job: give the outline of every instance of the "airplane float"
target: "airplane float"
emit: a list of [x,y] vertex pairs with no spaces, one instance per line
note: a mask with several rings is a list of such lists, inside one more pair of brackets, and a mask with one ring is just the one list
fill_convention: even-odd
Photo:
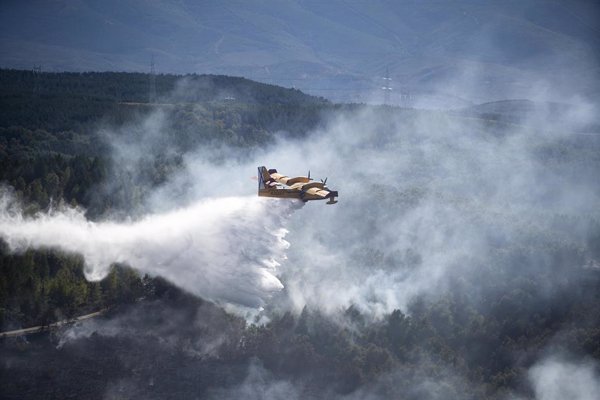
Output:
[[326,204],[333,204],[337,203],[335,198],[338,197],[338,192],[329,189],[326,185],[327,178],[321,182],[313,181],[310,177],[310,170],[307,177],[295,177],[291,178],[281,174],[275,169],[267,169],[264,165],[258,168],[258,196],[264,197],[287,198],[299,199],[304,202],[329,199]]

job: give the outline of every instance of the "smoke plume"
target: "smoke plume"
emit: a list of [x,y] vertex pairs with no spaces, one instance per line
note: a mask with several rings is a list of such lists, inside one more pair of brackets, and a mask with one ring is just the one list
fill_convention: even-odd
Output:
[[600,377],[598,373],[597,363],[591,361],[579,360],[580,361],[569,360],[563,357],[555,355],[544,359],[534,365],[529,371],[528,375],[533,387],[535,394],[537,400],[557,400],[561,399],[588,400],[596,399],[600,397]]

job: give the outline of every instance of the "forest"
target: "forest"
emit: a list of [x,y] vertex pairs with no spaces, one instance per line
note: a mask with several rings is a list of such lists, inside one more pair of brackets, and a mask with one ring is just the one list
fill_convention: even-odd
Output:
[[[435,296],[415,296],[404,309],[396,309],[376,318],[356,304],[332,314],[308,304],[299,313],[270,306],[268,322],[254,324],[210,302],[189,294],[163,279],[140,273],[126,265],[114,264],[107,278],[95,283],[84,279],[84,258],[49,248],[14,253],[0,240],[0,331],[47,324],[101,309],[109,310],[90,331],[76,328],[67,332],[82,340],[64,341],[63,330],[27,338],[0,339],[1,374],[1,398],[238,398],[246,393],[263,393],[250,398],[341,398],[482,399],[535,398],[527,372],[548,349],[595,362],[600,361],[600,216],[587,209],[576,215],[524,205],[528,209],[493,210],[451,188],[452,178],[442,179],[438,193],[416,183],[432,181],[436,166],[415,162],[410,173],[419,178],[405,185],[367,184],[370,192],[379,194],[376,207],[363,198],[347,201],[361,212],[361,221],[375,230],[380,221],[406,215],[427,201],[446,204],[488,235],[494,249],[488,257],[473,255]],[[206,75],[175,76],[122,73],[53,73],[0,69],[0,189],[22,202],[24,215],[30,216],[66,205],[83,209],[90,220],[144,216],[146,198],[181,168],[188,153],[200,148],[213,148],[210,162],[217,166],[233,153],[239,157],[279,140],[312,140],[336,115],[353,116],[366,107],[375,115],[377,138],[369,143],[376,150],[401,152],[404,143],[423,140],[416,136],[396,140],[385,135],[398,119],[408,124],[417,119],[461,121],[462,126],[483,127],[489,135],[484,142],[501,142],[514,124],[488,114],[460,116],[386,106],[340,105],[301,92],[233,77]],[[599,194],[596,178],[600,170],[600,140],[580,135],[549,142],[534,136],[526,144],[544,169],[567,181],[590,187],[594,195]],[[105,135],[106,126],[129,126],[116,134],[126,141],[143,140],[143,122],[150,111],[159,113],[169,135],[136,162],[141,174],[126,174],[107,155],[114,137]],[[391,248],[369,239],[356,239],[360,244],[353,256],[337,262],[355,263],[381,272],[399,268],[407,274],[423,262],[423,254]],[[448,154],[456,151],[454,142],[441,140]]]
[[[61,203],[84,207],[92,218],[118,212],[131,212],[139,207],[144,193],[163,182],[170,171],[177,167],[181,153],[211,142],[239,147],[250,147],[265,143],[285,128],[286,135],[302,135],[317,125],[322,108],[331,106],[324,99],[308,96],[296,90],[261,84],[241,78],[218,76],[188,76],[160,75],[156,77],[156,103],[149,103],[149,75],[133,73],[43,73],[34,71],[0,70],[0,100],[2,112],[0,119],[0,182],[15,191],[15,195],[27,205],[25,212],[29,215]],[[127,269],[116,269],[111,278],[100,284],[86,282],[81,271],[82,259],[55,254],[51,251],[30,252],[20,255],[8,255],[4,248],[0,286],[0,325],[4,327],[38,325],[53,321],[61,316],[71,317],[87,310],[97,309],[141,296],[142,280]],[[178,154],[149,161],[143,166],[146,174],[143,184],[121,174],[106,160],[107,142],[101,138],[101,125],[140,120],[149,107],[170,107],[168,126],[179,134],[173,141]],[[101,190],[103,182],[114,178],[120,183],[109,191]]]

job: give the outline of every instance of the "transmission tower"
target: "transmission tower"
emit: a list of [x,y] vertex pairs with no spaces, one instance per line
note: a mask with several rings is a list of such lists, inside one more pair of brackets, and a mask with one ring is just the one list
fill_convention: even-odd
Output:
[[389,68],[386,68],[386,76],[382,78],[384,80],[384,84],[381,88],[384,92],[384,104],[389,104],[390,96],[390,92],[392,91],[391,82],[392,78],[389,77]]
[[156,100],[156,74],[155,69],[154,56],[152,56],[150,65],[149,84],[149,90],[148,99],[149,103],[154,103]]
[[33,81],[33,91],[32,93],[34,97],[38,96],[40,92],[40,82],[42,69],[41,65],[34,65],[32,71],[34,83]]

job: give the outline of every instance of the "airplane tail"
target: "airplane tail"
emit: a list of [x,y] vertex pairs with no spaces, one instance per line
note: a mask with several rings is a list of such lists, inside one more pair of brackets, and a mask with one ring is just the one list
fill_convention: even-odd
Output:
[[260,166],[262,167],[258,167],[258,186],[259,192],[262,190],[266,189],[266,186],[267,182],[271,180],[271,177],[265,166]]

